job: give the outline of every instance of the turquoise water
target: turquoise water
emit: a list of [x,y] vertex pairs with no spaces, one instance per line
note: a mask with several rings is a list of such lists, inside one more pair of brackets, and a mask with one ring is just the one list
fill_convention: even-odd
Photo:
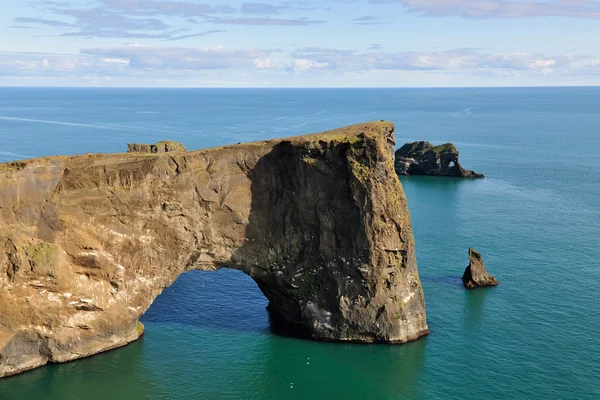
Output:
[[[181,140],[191,149],[319,131],[368,120],[386,119],[396,123],[398,146],[409,140],[452,141],[460,148],[462,165],[487,175],[482,181],[411,177],[402,179],[412,215],[420,273],[425,293],[431,335],[414,343],[398,346],[319,343],[278,336],[270,332],[265,299],[250,278],[236,271],[185,274],[161,295],[143,318],[147,330],[143,339],[125,348],[67,364],[53,365],[0,381],[0,400],[163,399],[600,399],[600,301],[597,294],[600,269],[600,88],[328,90],[0,89],[0,161],[43,155],[123,151],[128,141]],[[466,264],[469,246],[481,251],[489,271],[501,281],[499,287],[466,292],[459,281]]]

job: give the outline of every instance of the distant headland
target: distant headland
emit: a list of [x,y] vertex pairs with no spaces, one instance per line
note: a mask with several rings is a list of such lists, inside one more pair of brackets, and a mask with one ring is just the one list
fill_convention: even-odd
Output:
[[455,146],[451,143],[435,146],[428,142],[424,141],[407,143],[395,152],[395,169],[398,175],[418,175],[441,176],[468,178],[484,178],[484,175],[463,168],[459,162],[459,152]]

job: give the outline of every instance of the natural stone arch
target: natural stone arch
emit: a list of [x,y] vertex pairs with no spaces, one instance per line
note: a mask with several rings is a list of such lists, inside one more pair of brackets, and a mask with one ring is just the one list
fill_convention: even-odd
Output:
[[192,269],[211,270],[225,267],[242,270],[254,279],[269,301],[271,313],[280,321],[311,338],[324,340],[402,343],[427,334],[423,293],[417,271],[410,219],[402,188],[393,169],[393,124],[381,122],[353,126],[319,134],[189,152],[149,154],[143,153],[57,157],[0,165],[0,289],[4,294],[0,299],[0,377],[16,373],[47,363],[73,360],[126,344],[138,338],[144,330],[138,320],[156,297],[182,273]]

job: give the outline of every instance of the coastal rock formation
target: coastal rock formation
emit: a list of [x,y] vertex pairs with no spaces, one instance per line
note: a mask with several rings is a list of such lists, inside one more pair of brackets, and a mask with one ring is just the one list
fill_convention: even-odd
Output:
[[480,253],[471,248],[469,250],[469,258],[470,262],[465,271],[462,278],[465,288],[470,289],[487,286],[495,286],[499,284],[495,277],[489,275],[486,270]]
[[398,175],[420,175],[443,176],[467,178],[483,178],[484,175],[463,168],[459,162],[459,152],[453,144],[448,143],[437,146],[433,146],[428,142],[421,141],[415,142],[407,143],[395,152],[395,169]]
[[154,153],[175,152],[179,152],[186,151],[185,146],[181,143],[173,141],[162,141],[155,144],[128,144],[128,153]]
[[339,341],[403,343],[428,334],[423,293],[418,274],[410,218],[404,193],[393,168],[393,124],[378,121],[311,135],[188,152],[103,154],[53,157],[0,164],[0,372],[0,377],[14,374],[52,362],[63,362],[88,356],[135,341],[144,331],[139,319],[161,292],[187,270],[239,269],[253,278],[270,303],[268,308],[275,320],[312,339]]

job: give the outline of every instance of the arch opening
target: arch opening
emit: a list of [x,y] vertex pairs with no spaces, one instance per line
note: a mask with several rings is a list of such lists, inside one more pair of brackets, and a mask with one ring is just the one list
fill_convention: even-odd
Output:
[[191,326],[195,328],[222,331],[237,331],[263,333],[271,329],[267,309],[268,301],[252,278],[241,271],[227,268],[223,268],[216,271],[203,271],[193,270],[180,275],[173,284],[162,292],[139,320],[145,325],[147,331],[157,324],[177,324]]

